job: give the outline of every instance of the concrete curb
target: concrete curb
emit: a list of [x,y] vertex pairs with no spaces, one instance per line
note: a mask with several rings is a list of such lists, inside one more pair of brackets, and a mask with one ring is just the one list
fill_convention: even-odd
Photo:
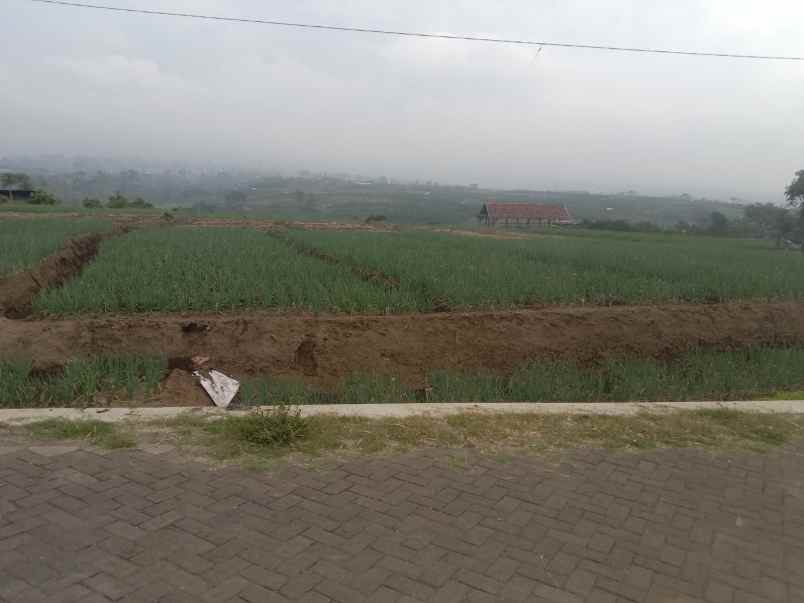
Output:
[[[721,408],[762,413],[804,414],[804,401],[734,401],[726,402],[610,403],[458,403],[364,404],[319,405],[300,406],[303,416],[325,415],[352,416],[371,418],[401,418],[413,416],[445,416],[469,412],[489,413],[542,414],[577,414],[627,416],[645,412],[659,414],[677,411]],[[217,417],[230,416],[241,416],[253,409],[225,411],[215,408],[159,407],[155,408],[120,408],[84,409],[64,408],[42,409],[0,409],[0,423],[11,424],[23,424],[53,418],[78,419],[92,419],[106,422],[143,421],[173,418],[184,415]]]

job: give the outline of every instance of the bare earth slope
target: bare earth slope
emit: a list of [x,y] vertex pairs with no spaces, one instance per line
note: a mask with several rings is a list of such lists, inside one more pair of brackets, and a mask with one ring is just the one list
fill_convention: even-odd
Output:
[[76,356],[99,354],[164,354],[176,362],[194,355],[210,356],[213,365],[237,375],[260,374],[304,375],[322,384],[332,383],[350,373],[365,371],[397,375],[412,383],[422,380],[426,372],[437,369],[486,369],[506,372],[532,360],[562,358],[589,361],[612,356],[670,357],[698,346],[728,349],[760,344],[804,344],[804,303],[791,303],[592,307],[557,307],[501,312],[442,313],[381,316],[335,316],[289,315],[255,312],[227,315],[158,315],[95,317],[75,319],[10,320],[0,317],[0,360],[31,357],[39,367],[59,365]]

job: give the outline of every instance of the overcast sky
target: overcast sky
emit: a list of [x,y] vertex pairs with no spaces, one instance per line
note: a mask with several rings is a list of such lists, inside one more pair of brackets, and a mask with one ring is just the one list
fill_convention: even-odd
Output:
[[[387,37],[114,13],[3,0],[0,69],[0,155],[43,154],[122,156],[236,163],[274,171],[304,169],[506,187],[678,193],[777,201],[796,169],[804,169],[804,61],[790,63],[612,53],[599,51],[502,46],[477,43]],[[112,5],[320,23],[587,43],[752,53],[804,55],[804,3],[796,0],[419,0],[105,0]]]

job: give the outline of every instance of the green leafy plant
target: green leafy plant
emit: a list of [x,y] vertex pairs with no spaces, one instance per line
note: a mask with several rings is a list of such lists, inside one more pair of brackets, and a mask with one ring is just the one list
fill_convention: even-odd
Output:
[[292,446],[307,436],[309,432],[309,420],[302,416],[300,409],[290,407],[286,405],[280,405],[275,408],[255,411],[246,416],[240,417],[227,417],[221,421],[209,424],[207,428],[211,433],[220,433],[238,442],[256,447],[272,449]]

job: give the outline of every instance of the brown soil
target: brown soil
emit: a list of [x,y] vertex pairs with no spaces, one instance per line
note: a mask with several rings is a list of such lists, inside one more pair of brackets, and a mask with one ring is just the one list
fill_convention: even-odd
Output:
[[88,213],[68,212],[38,213],[14,212],[0,212],[0,220],[9,219],[55,219],[66,220],[91,218],[111,221],[115,226],[131,228],[145,226],[168,225],[219,228],[247,228],[264,231],[282,230],[289,228],[297,228],[309,230],[368,231],[388,231],[399,230],[395,225],[315,221],[279,220],[264,218],[189,217],[181,214],[176,215],[166,212],[171,217],[166,219],[165,214],[152,213],[140,214],[109,211]]
[[197,378],[188,370],[172,369],[162,382],[158,393],[143,404],[143,406],[185,406],[190,407],[211,406],[212,402],[200,385]]
[[619,356],[668,358],[699,346],[726,349],[762,344],[804,344],[804,303],[593,307],[556,307],[515,311],[369,316],[322,316],[249,313],[230,315],[155,315],[14,321],[0,318],[0,359],[32,358],[38,368],[59,365],[76,356],[126,354],[163,354],[172,359],[171,367],[180,371],[192,356],[209,356],[208,366],[238,377],[260,374],[304,376],[311,383],[329,387],[352,372],[374,372],[397,375],[413,386],[425,385],[425,375],[432,370],[486,369],[506,373],[530,361],[552,358],[574,359],[584,362]]
[[276,220],[261,218],[246,218],[242,219],[206,217],[202,218],[192,218],[185,224],[192,227],[231,228],[246,228],[268,232],[285,230],[289,228],[296,228],[308,230],[347,231],[389,231],[398,230],[398,227],[391,225],[356,223],[330,222],[318,222],[287,220]]
[[31,304],[38,293],[45,288],[60,286],[70,279],[79,274],[83,267],[95,257],[105,235],[95,234],[87,234],[69,240],[54,254],[42,260],[38,266],[32,270],[16,273],[0,280],[0,314],[8,318],[22,318],[31,314]]

